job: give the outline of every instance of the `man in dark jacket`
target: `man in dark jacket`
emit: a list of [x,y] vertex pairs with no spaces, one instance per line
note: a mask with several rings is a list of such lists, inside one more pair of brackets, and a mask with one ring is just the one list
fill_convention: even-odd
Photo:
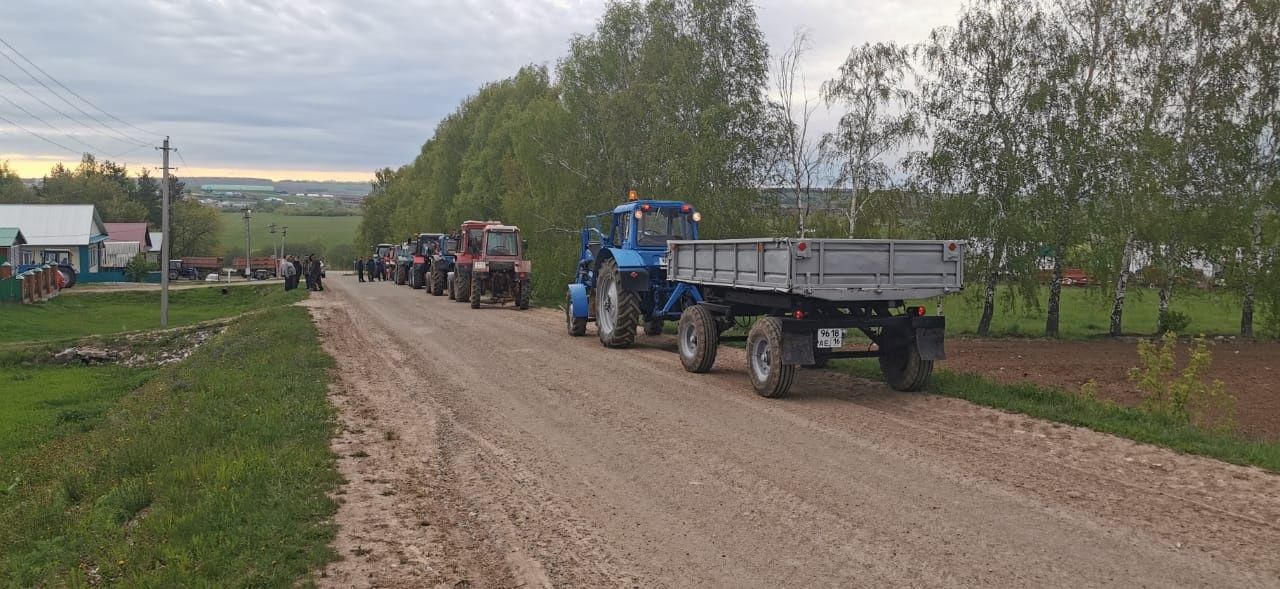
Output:
[[315,289],[313,275],[315,263],[314,254],[309,254],[303,262],[303,269],[306,286],[308,291],[314,291]]
[[376,261],[376,270],[379,281],[385,280],[385,263],[380,256]]
[[376,272],[376,263],[374,258],[370,257],[365,263],[365,267],[369,278],[369,282],[373,282],[375,280]]
[[297,289],[299,282],[303,277],[303,265],[296,255],[290,255],[289,258],[295,269],[295,273],[292,279],[292,289]]
[[322,260],[316,258],[313,263],[312,270],[313,274],[312,279],[314,290],[319,291],[323,291],[324,266]]
[[365,267],[364,269],[365,264],[363,258],[356,258],[355,263],[356,271],[358,278],[358,282],[365,282],[364,273]]

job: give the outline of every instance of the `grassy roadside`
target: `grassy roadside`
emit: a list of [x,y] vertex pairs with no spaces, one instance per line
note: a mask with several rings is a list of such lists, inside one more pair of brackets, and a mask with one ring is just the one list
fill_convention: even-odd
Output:
[[[158,328],[160,293],[155,291],[125,291],[61,296],[40,305],[6,305],[0,318],[0,343],[68,339],[100,334]],[[279,282],[267,285],[228,288],[226,295],[217,287],[178,290],[170,293],[170,327],[188,325],[211,319],[239,314],[246,311],[291,303],[306,297],[304,290],[285,292]]]
[[[181,363],[155,370],[146,383],[113,403],[100,399],[86,401],[109,406],[81,428],[63,428],[0,456],[0,575],[10,586],[82,586],[113,582],[133,586],[289,586],[331,558],[332,525],[328,521],[335,507],[327,495],[339,481],[327,445],[335,422],[325,396],[331,360],[320,348],[317,334],[304,308],[290,306],[271,309],[233,326]],[[76,371],[80,369],[9,366],[9,377],[24,369],[44,380],[43,370]],[[95,380],[114,377],[108,371],[80,374]]]
[[[1280,472],[1280,443],[1250,440],[1231,435],[1211,432],[1138,409],[1125,407],[1075,394],[1064,390],[1030,384],[1000,384],[978,375],[936,369],[927,388],[929,393],[962,399],[976,404],[1103,432],[1185,453],[1201,455],[1236,464],[1257,466],[1274,472]],[[829,366],[833,369],[871,380],[883,381],[877,359],[832,361]]]

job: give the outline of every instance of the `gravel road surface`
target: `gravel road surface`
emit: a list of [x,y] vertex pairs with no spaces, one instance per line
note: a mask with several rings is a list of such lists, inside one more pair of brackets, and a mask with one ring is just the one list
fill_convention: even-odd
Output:
[[786,400],[761,399],[750,389],[742,351],[723,347],[714,372],[699,376],[682,370],[671,337],[641,337],[633,350],[608,350],[593,336],[570,338],[558,310],[479,309],[390,283],[357,283],[353,277],[334,276],[308,302],[340,375],[331,393],[343,426],[333,445],[348,484],[340,491],[336,548],[343,557],[321,573],[320,585],[340,587],[755,587],[1021,586],[1028,587],[1280,587],[1280,476],[1171,452],[1102,434],[974,406],[954,399],[889,391],[885,386],[828,371],[803,370]]

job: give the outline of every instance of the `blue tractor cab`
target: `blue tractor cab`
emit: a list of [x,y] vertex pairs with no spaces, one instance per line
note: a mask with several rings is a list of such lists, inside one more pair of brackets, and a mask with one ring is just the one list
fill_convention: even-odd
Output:
[[699,302],[702,298],[696,289],[668,281],[666,275],[667,241],[698,239],[698,225],[702,216],[689,204],[681,201],[637,199],[633,190],[629,201],[607,212],[588,216],[581,232],[581,251],[574,282],[569,285],[565,303],[567,328],[570,335],[584,336],[587,322],[595,320],[601,342],[608,347],[626,347],[634,342],[637,327],[642,324],[647,335],[660,335],[664,320],[677,320],[685,306]]

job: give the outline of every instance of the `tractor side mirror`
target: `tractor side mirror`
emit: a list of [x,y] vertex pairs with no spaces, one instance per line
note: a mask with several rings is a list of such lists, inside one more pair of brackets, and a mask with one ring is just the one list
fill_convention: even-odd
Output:
[[521,240],[522,250],[527,250],[528,246],[528,241],[527,239],[523,239]]

